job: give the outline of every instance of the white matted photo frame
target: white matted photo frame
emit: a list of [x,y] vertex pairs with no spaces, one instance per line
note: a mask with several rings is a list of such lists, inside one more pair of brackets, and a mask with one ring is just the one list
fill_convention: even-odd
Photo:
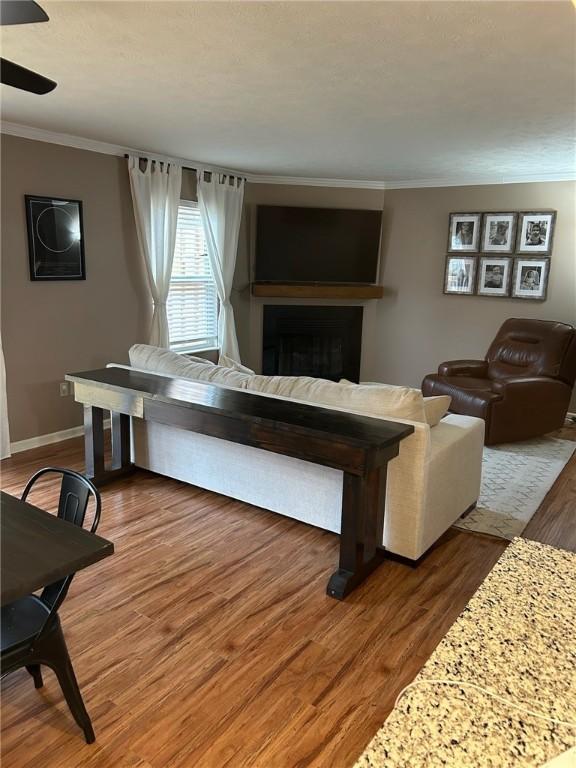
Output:
[[447,248],[448,253],[461,252],[477,253],[479,249],[481,220],[482,218],[482,213],[450,213],[449,222],[448,247]]
[[518,215],[516,212],[510,212],[494,213],[490,212],[483,215],[482,226],[481,245],[479,250],[483,253],[490,253],[513,254],[516,242],[516,230]]
[[481,256],[479,259],[477,289],[477,295],[488,296],[505,297],[509,296],[513,262],[512,257],[488,256]]
[[551,255],[556,218],[556,211],[530,211],[519,213],[519,219],[516,252],[518,254],[537,256]]
[[515,298],[538,300],[546,300],[550,265],[550,257],[543,257],[538,259],[515,257],[514,262],[511,296]]
[[444,287],[444,294],[469,295],[474,295],[477,264],[477,259],[473,256],[453,256],[447,255],[446,260]]

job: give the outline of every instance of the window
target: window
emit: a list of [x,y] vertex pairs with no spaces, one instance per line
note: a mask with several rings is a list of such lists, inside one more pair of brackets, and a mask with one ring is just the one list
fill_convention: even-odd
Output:
[[217,346],[218,300],[205,240],[200,214],[197,204],[193,202],[181,201],[178,212],[176,243],[167,306],[170,340],[170,348],[178,352],[189,352],[200,349],[213,348]]

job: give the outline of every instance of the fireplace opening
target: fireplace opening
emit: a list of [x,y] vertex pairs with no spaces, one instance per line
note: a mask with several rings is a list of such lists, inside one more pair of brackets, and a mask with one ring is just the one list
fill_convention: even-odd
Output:
[[265,306],[263,325],[263,374],[270,375],[308,376],[336,381],[345,378],[355,382],[359,381],[360,367],[363,307],[311,306]]

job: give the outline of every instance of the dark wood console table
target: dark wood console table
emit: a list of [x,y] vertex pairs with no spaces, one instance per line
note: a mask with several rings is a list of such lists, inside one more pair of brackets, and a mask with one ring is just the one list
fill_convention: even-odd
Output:
[[[137,417],[285,455],[342,470],[344,474],[339,566],[329,580],[326,594],[340,599],[347,595],[381,563],[383,553],[381,549],[387,465],[398,454],[400,441],[413,432],[412,426],[229,389],[193,381],[177,380],[120,368],[107,368],[65,376],[74,384],[76,400],[84,404],[86,471],[96,484],[100,485],[132,470],[130,455],[130,416]],[[104,462],[104,411],[110,411],[112,428],[112,466],[107,469]]]

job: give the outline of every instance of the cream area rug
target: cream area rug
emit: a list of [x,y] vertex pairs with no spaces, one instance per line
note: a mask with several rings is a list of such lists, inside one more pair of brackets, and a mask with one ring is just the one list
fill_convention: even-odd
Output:
[[388,718],[356,763],[355,768],[539,768],[568,752],[567,761],[576,739],[576,554],[528,540],[514,539],[413,682],[400,695]]
[[521,534],[576,449],[576,441],[547,437],[527,441],[484,448],[481,490],[477,507],[454,523],[456,528],[493,535],[510,540]]

